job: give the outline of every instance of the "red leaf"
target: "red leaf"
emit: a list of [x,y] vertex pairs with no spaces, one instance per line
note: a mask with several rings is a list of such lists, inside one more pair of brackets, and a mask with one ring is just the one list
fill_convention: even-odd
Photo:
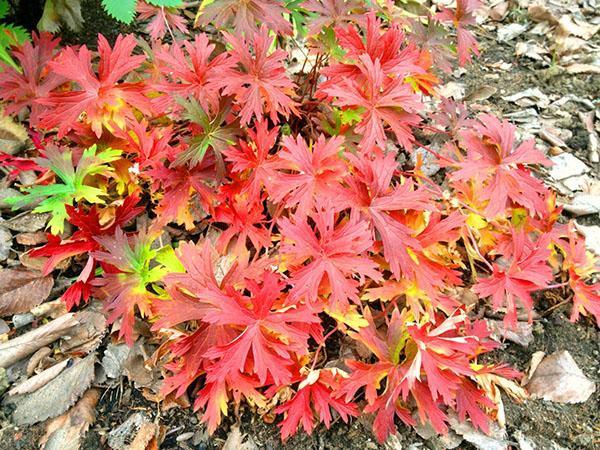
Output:
[[60,39],[54,37],[49,33],[43,32],[38,35],[34,32],[32,36],[33,44],[28,41],[24,42],[21,47],[14,49],[12,53],[19,62],[23,71],[22,73],[10,66],[0,63],[0,98],[6,102],[5,113],[10,114],[15,114],[27,107],[31,109],[29,122],[31,126],[36,127],[39,123],[40,114],[45,110],[36,100],[46,96],[54,89],[64,82],[65,78],[59,74],[48,71],[48,64],[53,58]]
[[329,429],[332,420],[331,409],[337,411],[343,421],[347,423],[350,417],[358,417],[358,410],[355,404],[332,396],[333,392],[338,388],[341,376],[335,369],[322,369],[308,373],[307,377],[301,382],[297,392],[292,398],[282,405],[276,408],[275,412],[279,414],[286,414],[285,418],[279,425],[281,429],[281,436],[283,441],[296,433],[300,423],[308,435],[312,434],[314,426],[314,415],[318,415],[318,420]]
[[251,35],[259,30],[257,24],[265,24],[268,28],[276,33],[287,34],[291,34],[292,30],[290,24],[282,15],[288,11],[280,4],[283,2],[276,0],[221,0],[217,3],[210,3],[202,6],[202,12],[198,17],[198,24],[205,26],[213,22],[219,28],[223,28],[229,25],[233,29],[240,34]]
[[114,123],[123,129],[127,121],[133,120],[133,107],[146,114],[150,114],[150,104],[144,94],[140,83],[119,83],[127,74],[139,67],[145,59],[145,55],[131,55],[137,41],[132,35],[118,36],[113,49],[103,35],[98,35],[98,52],[100,56],[97,75],[92,68],[92,54],[84,44],[77,52],[71,47],[67,47],[52,61],[47,64],[51,72],[75,83],[78,88],[65,92],[52,92],[47,96],[37,99],[38,103],[47,107],[41,118],[40,125],[45,128],[58,128],[60,138],[78,124],[81,114],[85,111],[87,120],[98,139],[102,134],[103,125],[109,127]]
[[549,237],[545,235],[540,236],[536,242],[532,242],[523,230],[512,230],[512,238],[507,243],[501,262],[494,263],[491,277],[480,279],[472,290],[483,297],[491,296],[494,309],[499,309],[505,305],[506,313],[504,320],[506,326],[515,327],[517,320],[517,305],[515,301],[519,300],[529,314],[530,320],[533,309],[533,300],[530,295],[534,291],[542,289],[553,279],[552,270],[547,263],[550,256],[549,243]]
[[[348,300],[358,302],[357,287],[368,277],[374,280],[381,280],[381,275],[377,270],[377,264],[365,254],[372,247],[372,237],[366,221],[353,219],[336,226],[334,213],[332,209],[320,211],[311,216],[316,225],[314,229],[304,220],[293,222],[287,219],[281,219],[278,223],[283,239],[281,250],[290,260],[293,265],[291,281],[293,285],[292,297],[296,299],[305,299],[310,302],[316,302],[321,283],[326,282],[332,296],[327,302],[332,310],[344,312],[349,308]],[[354,275],[359,276],[362,281],[355,280]]]
[[288,119],[290,113],[296,114],[296,103],[290,98],[294,93],[295,84],[287,77],[283,63],[284,59],[287,55],[285,51],[278,49],[269,54],[269,50],[273,39],[269,37],[267,27],[263,25],[252,37],[241,38],[225,32],[223,34],[227,42],[232,48],[230,52],[232,62],[238,66],[234,69],[224,69],[219,77],[218,85],[223,87],[223,95],[234,95],[237,102],[240,107],[240,119],[242,125],[247,125],[253,117],[260,120],[264,114],[268,114],[273,123],[279,123],[278,112]]
[[339,155],[343,141],[343,137],[336,137],[328,140],[321,134],[316,143],[309,147],[301,136],[294,138],[287,136],[283,139],[283,150],[278,152],[278,168],[284,170],[279,172],[269,185],[269,192],[275,202],[283,202],[289,208],[296,207],[296,216],[300,218],[306,217],[316,207],[323,205],[335,205],[339,204],[338,200],[342,192],[340,182],[343,175],[346,171],[346,165]]

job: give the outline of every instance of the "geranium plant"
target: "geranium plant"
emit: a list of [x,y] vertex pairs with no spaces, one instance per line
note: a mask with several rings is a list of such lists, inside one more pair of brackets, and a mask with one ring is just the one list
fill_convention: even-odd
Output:
[[[467,64],[478,51],[471,29],[478,0],[459,0],[456,7],[408,14],[392,2],[231,0],[202,4],[194,32],[173,7],[179,2],[151,2],[162,16],[151,19],[151,45],[140,45],[132,35],[119,36],[113,44],[100,35],[96,51],[83,46],[57,49],[58,41],[43,33],[12,52],[23,69],[5,63],[0,73],[0,98],[12,105],[7,112],[27,117],[31,132],[43,137],[36,155],[2,160],[17,172],[29,160],[40,170],[36,183],[20,187],[25,195],[12,201],[16,208],[34,203],[36,212],[50,212],[48,243],[31,251],[31,256],[47,256],[46,273],[69,256],[80,275],[62,297],[70,308],[81,307],[91,296],[104,301],[110,323],[119,323],[119,336],[132,346],[136,320],[146,320],[158,336],[173,336],[166,344],[164,394],[196,392],[195,406],[212,433],[236,404],[277,416],[284,441],[301,427],[310,434],[319,422],[329,428],[336,414],[345,422],[361,414],[372,414],[374,435],[382,442],[403,424],[430,423],[437,432],[447,432],[450,412],[486,432],[498,409],[486,380],[518,377],[516,370],[482,361],[480,356],[496,348],[484,321],[473,317],[462,299],[469,290],[505,317],[505,326],[514,326],[520,313],[530,320],[538,292],[561,286],[573,301],[573,321],[588,315],[600,323],[600,291],[592,281],[599,265],[571,224],[560,222],[554,195],[532,172],[532,166],[549,164],[532,140],[517,142],[514,125],[490,115],[472,115],[465,106],[439,96],[440,77],[456,63]],[[433,180],[424,169],[424,151],[441,170]],[[351,343],[349,352],[324,351],[340,340]],[[289,49],[305,58],[294,69]],[[152,18],[151,8],[141,6],[143,18]],[[165,231],[173,234],[171,240],[158,239]],[[111,9],[120,2],[103,2]]]

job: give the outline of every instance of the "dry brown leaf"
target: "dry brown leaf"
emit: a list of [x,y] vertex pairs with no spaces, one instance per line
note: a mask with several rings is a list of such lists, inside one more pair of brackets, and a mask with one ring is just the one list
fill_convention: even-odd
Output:
[[557,34],[562,35],[574,35],[584,39],[588,40],[600,30],[600,24],[594,25],[588,23],[580,19],[576,19],[566,13],[559,18]]
[[255,450],[258,448],[254,442],[251,438],[246,440],[244,439],[246,435],[241,432],[239,425],[232,425],[226,441],[221,450]]
[[0,316],[10,315],[29,311],[34,307],[46,300],[54,284],[53,276],[43,276],[40,272],[18,269],[5,269],[0,272]]
[[555,25],[558,21],[556,17],[553,13],[547,6],[542,3],[535,3],[528,6],[528,14],[530,19],[535,22],[548,22]]
[[508,13],[509,5],[509,1],[502,1],[497,4],[491,7],[489,12],[489,16],[492,20],[497,21],[501,21],[505,18]]
[[14,154],[19,150],[24,147],[28,139],[28,133],[24,126],[16,122],[10,117],[4,114],[3,109],[0,107],[0,147],[2,147],[2,151],[9,154]]
[[0,367],[5,368],[22,359],[32,354],[40,348],[45,346],[53,342],[62,336],[72,328],[80,324],[72,313],[68,313],[40,327],[11,340],[0,344]]
[[147,345],[142,341],[137,341],[131,349],[123,366],[124,373],[131,382],[132,380],[137,388],[148,388],[156,392],[160,391],[161,384],[160,377],[160,370],[156,367],[152,366],[150,357],[151,351]]
[[587,73],[600,74],[600,66],[591,64],[579,63],[575,63],[566,67],[567,72],[571,74]]
[[139,412],[131,414],[125,421],[115,428],[110,431],[108,435],[107,443],[110,448],[114,450],[129,450],[128,442],[130,442],[132,437],[141,427],[145,423],[151,423],[145,413]]
[[48,422],[45,435],[41,439],[39,444],[42,450],[79,450],[81,439],[95,420],[96,416],[96,406],[100,397],[100,390],[91,387],[72,408],[62,415]]
[[547,400],[563,403],[579,403],[584,402],[596,391],[595,383],[588,379],[578,366],[568,351],[558,351],[546,357],[540,362],[527,383],[526,388],[532,398],[540,398]]
[[94,350],[99,346],[107,328],[106,319],[101,312],[84,310],[75,314],[76,318],[80,325],[71,329],[64,335],[60,345],[60,348],[63,353],[82,355]]
[[18,425],[29,425],[59,416],[69,409],[91,385],[95,373],[94,368],[96,360],[95,355],[93,354],[83,359],[75,360],[71,366],[64,370],[54,379],[33,393],[11,397],[7,400],[16,405],[12,420]]
[[31,393],[39,389],[58,376],[69,364],[73,360],[67,359],[54,365],[38,374],[20,383],[7,392],[9,396]]
[[49,301],[42,304],[31,309],[31,313],[37,318],[51,317],[51,318],[55,319],[67,313],[68,312],[66,308],[65,304],[60,298],[55,300]]
[[[24,253],[19,254],[19,260],[22,265],[30,269],[38,271],[42,271],[44,266],[48,259],[48,257],[31,257],[28,251]],[[56,265],[56,269],[63,270],[69,267],[71,263],[71,258],[69,257],[62,260]]]
[[52,350],[48,347],[42,347],[32,355],[28,362],[26,369],[27,376],[32,376],[40,363],[47,357],[52,354]]
[[25,232],[18,234],[15,238],[17,242],[22,245],[29,246],[35,246],[47,242],[47,234],[41,230],[36,232]]
[[52,214],[48,213],[39,213],[25,212],[3,222],[2,221],[2,226],[13,231],[22,232],[34,232],[44,229]]
[[141,425],[134,439],[127,450],[158,450],[160,444],[162,440],[163,434],[160,426],[154,423],[148,422],[141,423]]

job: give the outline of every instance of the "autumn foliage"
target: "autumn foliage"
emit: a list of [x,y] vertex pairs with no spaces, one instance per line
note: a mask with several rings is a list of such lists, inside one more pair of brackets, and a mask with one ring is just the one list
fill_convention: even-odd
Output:
[[[587,316],[600,322],[600,291],[591,281],[599,266],[572,225],[562,220],[553,194],[531,170],[550,163],[531,140],[519,142],[514,125],[490,115],[477,115],[438,94],[439,79],[457,63],[466,65],[479,50],[470,29],[479,0],[459,0],[457,8],[406,15],[390,2],[376,10],[365,10],[365,1],[313,0],[298,2],[228,0],[207,6],[193,32],[173,9],[161,19],[142,6],[142,19],[150,19],[150,41],[141,46],[131,34],[110,43],[100,35],[96,51],[83,46],[60,47],[57,39],[44,33],[12,52],[23,69],[4,66],[0,75],[0,98],[7,103],[6,112],[24,119],[37,146],[21,157],[2,157],[1,162],[13,170],[35,170],[37,182],[19,186],[25,195],[11,200],[16,208],[30,206],[50,214],[48,243],[29,252],[31,257],[45,257],[44,272],[51,273],[61,261],[70,260],[76,277],[62,297],[70,309],[80,307],[91,298],[101,299],[119,336],[132,346],[139,332],[135,322],[146,321],[162,344],[157,358],[165,372],[163,395],[191,394],[210,432],[214,432],[234,406],[242,404],[263,415],[276,416],[284,441],[301,427],[310,434],[319,422],[329,427],[337,417],[346,422],[361,414],[372,415],[375,437],[382,442],[402,424],[430,423],[437,432],[446,433],[451,414],[485,431],[498,412],[489,380],[515,378],[519,373],[507,367],[483,362],[480,356],[496,348],[484,321],[472,316],[468,293],[504,316],[506,327],[531,318],[539,292],[558,285],[572,301],[572,320]],[[442,167],[436,175],[429,175],[427,164]],[[302,54],[301,68],[292,64]]]

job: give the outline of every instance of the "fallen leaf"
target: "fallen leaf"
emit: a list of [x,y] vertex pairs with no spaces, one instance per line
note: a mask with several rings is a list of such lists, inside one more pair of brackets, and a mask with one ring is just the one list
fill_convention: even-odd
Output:
[[528,370],[526,375],[522,378],[521,382],[521,386],[525,386],[531,378],[542,360],[543,360],[546,354],[542,351],[536,351],[532,355]]
[[71,328],[80,325],[73,313],[68,313],[48,323],[6,342],[0,344],[0,366],[5,368],[22,359],[34,353],[40,348],[45,346],[55,341],[68,332]]
[[93,388],[87,390],[78,402],[64,414],[49,421],[46,427],[46,431],[39,443],[42,450],[78,450],[81,445],[81,440],[89,428],[94,422],[96,418],[96,411],[95,409],[100,397],[100,390]]
[[62,371],[58,376],[35,392],[21,396],[12,397],[9,401],[15,404],[16,408],[13,414],[13,421],[18,425],[29,425],[56,417],[69,409],[91,385],[94,375],[95,355],[91,354],[85,358],[74,361],[72,366]]
[[81,11],[81,0],[47,0],[44,4],[44,8],[42,16],[37,25],[38,30],[54,33],[58,32],[65,23],[70,30],[77,32],[81,30],[84,24],[84,20]]
[[589,158],[591,163],[596,163],[600,162],[600,138],[594,126],[595,111],[590,111],[585,113],[579,112],[578,114],[588,133],[588,152]]
[[548,171],[549,176],[555,180],[559,181],[574,176],[581,175],[589,171],[590,169],[585,163],[570,153],[566,152],[556,156],[550,157],[550,159],[553,164]]
[[114,450],[129,450],[129,443],[133,437],[144,423],[150,423],[150,422],[146,415],[140,412],[136,412],[130,416],[116,428],[115,428],[109,432],[107,442],[109,447]]
[[470,422],[464,421],[459,421],[456,414],[449,414],[449,422],[451,427],[455,432],[463,437],[463,439],[472,444],[477,448],[481,450],[506,450],[510,447],[506,439],[506,434],[505,430],[501,428],[494,422],[490,422],[490,426],[489,435],[473,427]]
[[161,440],[161,427],[155,423],[147,422],[141,423],[141,425],[134,439],[128,448],[128,450],[158,450]]
[[535,41],[528,41],[526,42],[518,42],[515,46],[515,56],[524,56],[533,60],[544,61],[544,55],[546,55],[550,52]]
[[508,42],[512,40],[523,33],[528,29],[528,26],[523,24],[517,23],[509,23],[511,24],[504,25],[498,28],[497,33],[497,38],[498,42]]
[[56,364],[45,370],[20,383],[7,392],[11,396],[25,394],[34,392],[42,387],[55,378],[71,363],[72,359],[68,359]]
[[557,33],[561,35],[574,35],[582,38],[588,40],[600,30],[600,24],[594,25],[588,23],[581,19],[572,17],[571,15],[566,14],[561,16],[558,22],[558,26]]
[[576,216],[579,216],[600,213],[600,196],[582,193],[575,196],[569,203],[562,202],[558,202],[561,207],[565,210]]
[[558,21],[556,17],[550,9],[543,3],[533,3],[528,6],[528,15],[531,20],[535,22],[542,22],[546,21],[555,25]]
[[[42,271],[44,266],[48,259],[48,257],[31,257],[28,251],[23,253],[19,254],[19,260],[21,264],[29,269],[37,271]],[[71,258],[69,257],[62,260],[56,265],[55,269],[63,270],[69,267],[71,263]]]
[[554,131],[547,128],[542,128],[539,133],[539,137],[549,143],[555,146],[563,148],[567,148],[567,145]]
[[109,343],[104,353],[101,363],[107,377],[111,379],[116,379],[120,377],[123,371],[124,364],[130,352],[130,348],[125,344],[116,344]]
[[250,438],[246,440],[244,439],[246,435],[241,432],[239,425],[236,424],[231,427],[224,445],[223,444],[222,450],[255,450],[258,448],[252,439]]
[[561,403],[581,403],[586,401],[592,394],[595,390],[595,383],[588,379],[578,366],[568,351],[562,350],[554,353],[548,356],[541,361],[532,375],[526,387],[532,398],[540,398],[547,401],[553,401]]
[[566,67],[567,72],[571,74],[590,73],[596,74],[600,74],[600,65],[589,64],[583,63],[575,63]]
[[533,88],[529,88],[522,91],[509,96],[503,96],[502,98],[503,100],[517,104],[518,106],[525,107],[536,106],[542,109],[544,109],[548,107],[550,103],[548,96],[541,91],[537,86]]
[[450,81],[443,85],[438,88],[438,91],[441,96],[448,98],[452,98],[455,100],[459,101],[463,99],[465,95],[465,84],[456,82]]
[[41,230],[36,232],[25,232],[18,234],[15,238],[18,243],[25,246],[35,246],[47,242],[47,234]]
[[8,326],[4,320],[0,319],[0,336],[7,334],[10,330],[9,326]]
[[490,8],[489,16],[492,20],[497,21],[501,21],[505,18],[508,13],[509,5],[509,1],[501,1],[495,5]]
[[575,223],[577,229],[586,239],[586,245],[587,249],[600,256],[600,226],[596,225],[590,226],[586,226]]
[[48,357],[52,354],[52,349],[49,347],[42,347],[31,356],[27,364],[26,371],[28,377],[32,376],[35,372],[39,365]]
[[580,191],[589,192],[590,187],[593,183],[593,179],[588,176],[589,175],[584,174],[584,175],[575,176],[562,180],[562,184],[572,192]]
[[132,380],[137,388],[148,388],[158,392],[161,386],[160,377],[160,370],[156,367],[146,363],[150,360],[149,356],[152,352],[148,349],[146,344],[142,340],[138,340],[131,349],[123,366],[124,373],[131,382]]
[[515,329],[505,327],[503,321],[487,319],[487,321],[492,334],[492,338],[499,340],[503,338],[516,343],[525,347],[532,343],[534,339],[532,331],[533,327],[531,323],[525,322],[518,322]]
[[43,276],[40,272],[18,269],[5,269],[0,272],[0,316],[10,315],[30,311],[30,309],[38,305],[47,299],[54,284],[53,276]]
[[2,221],[2,226],[13,231],[22,232],[34,232],[44,229],[52,214],[48,213],[39,213],[25,212],[3,222]]
[[465,97],[465,101],[469,102],[473,102],[485,100],[493,96],[497,92],[497,88],[493,86],[486,85],[479,87],[471,92]]
[[67,313],[66,307],[64,302],[60,298],[58,299],[43,303],[31,309],[31,314],[38,318],[50,317],[54,319],[63,315]]
[[13,155],[23,148],[27,142],[28,138],[28,133],[24,126],[16,122],[9,116],[5,115],[3,109],[0,108],[0,146],[3,152]]
[[87,310],[77,312],[75,316],[80,326],[71,328],[62,338],[60,345],[61,352],[73,355],[84,355],[94,350],[100,345],[102,338],[106,332],[107,327],[105,315],[97,311]]

